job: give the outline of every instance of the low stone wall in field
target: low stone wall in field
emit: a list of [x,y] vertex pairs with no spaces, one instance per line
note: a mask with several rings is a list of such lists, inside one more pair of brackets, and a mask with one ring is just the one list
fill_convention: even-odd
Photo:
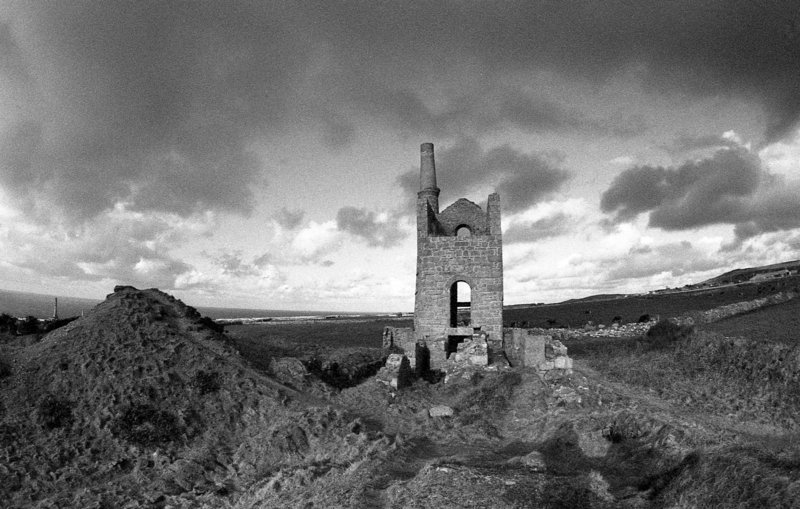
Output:
[[712,323],[720,320],[726,318],[744,313],[763,307],[782,303],[798,297],[798,293],[793,291],[787,291],[781,292],[765,297],[748,301],[744,301],[722,306],[705,311],[692,312],[676,318],[672,320],[681,325],[687,325],[707,323]]

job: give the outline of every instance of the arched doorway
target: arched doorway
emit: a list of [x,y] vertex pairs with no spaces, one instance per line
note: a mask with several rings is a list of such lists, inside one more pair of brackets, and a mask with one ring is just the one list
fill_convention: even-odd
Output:
[[[468,283],[462,280],[458,280],[453,283],[450,288],[450,324],[452,328],[461,327],[469,327],[471,323],[471,289]],[[457,352],[458,346],[472,336],[470,335],[459,334],[457,335],[449,335],[445,344],[446,359]]]
[[470,325],[471,321],[471,287],[463,279],[452,283],[450,290],[450,317],[451,327],[466,327]]

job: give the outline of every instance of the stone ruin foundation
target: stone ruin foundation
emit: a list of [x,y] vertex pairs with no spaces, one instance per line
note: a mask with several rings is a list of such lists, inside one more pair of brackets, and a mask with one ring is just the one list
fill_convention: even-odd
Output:
[[383,349],[403,355],[399,357],[391,356],[381,378],[397,387],[402,357],[407,358],[410,369],[418,372],[430,369],[451,372],[455,370],[473,368],[497,369],[502,366],[533,367],[543,373],[552,371],[571,372],[572,363],[563,344],[549,336],[529,333],[526,329],[503,328],[503,277],[500,197],[496,192],[488,196],[486,210],[463,197],[440,212],[434,157],[433,143],[422,143],[420,154],[420,189],[417,196],[417,267],[414,324],[413,328],[386,327],[383,336]]
[[[562,342],[541,329],[503,328],[502,349],[494,362],[489,363],[488,344],[485,333],[477,333],[471,338],[458,344],[455,351],[443,362],[436,365],[429,363],[427,367],[441,370],[447,375],[472,368],[497,369],[501,367],[527,368],[536,370],[543,378],[554,378],[572,373],[573,361],[568,355],[567,348]],[[429,362],[429,350],[431,346],[444,348],[443,340],[421,344],[414,339],[412,328],[385,327],[383,334],[383,347],[385,351],[392,352],[378,377],[388,385],[398,388],[397,380],[400,372],[400,364],[403,358],[407,359],[408,367],[412,372],[417,371],[418,357],[423,362]]]

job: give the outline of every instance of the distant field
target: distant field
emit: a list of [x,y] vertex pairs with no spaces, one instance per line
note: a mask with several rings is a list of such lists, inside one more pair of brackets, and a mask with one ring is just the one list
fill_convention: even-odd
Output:
[[377,319],[363,321],[345,320],[328,320],[309,322],[273,322],[261,324],[225,326],[226,331],[233,339],[238,349],[256,368],[267,369],[271,357],[284,356],[307,358],[320,353],[345,348],[361,347],[380,349],[382,345],[382,334],[385,326],[410,327],[414,322],[409,319]]
[[541,327],[564,326],[578,327],[591,320],[597,324],[610,324],[614,317],[620,316],[623,323],[636,322],[641,315],[648,314],[652,317],[659,315],[663,318],[679,316],[689,311],[701,311],[724,305],[746,300],[751,300],[781,291],[800,288],[800,277],[794,276],[764,282],[717,288],[703,291],[640,296],[600,301],[583,301],[537,306],[521,309],[505,309],[504,314],[504,324],[509,325],[515,321],[519,327],[524,322],[528,322],[528,327]]
[[742,336],[757,340],[762,340],[793,345],[800,343],[800,299],[794,299],[784,303],[760,309],[703,326],[702,328],[728,336]]

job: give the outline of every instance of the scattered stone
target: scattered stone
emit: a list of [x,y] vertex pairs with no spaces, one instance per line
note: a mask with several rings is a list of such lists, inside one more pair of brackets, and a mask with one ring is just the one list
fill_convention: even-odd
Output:
[[269,366],[269,370],[279,381],[286,383],[300,383],[306,380],[309,374],[306,368],[299,359],[290,357],[271,358]]
[[395,389],[398,389],[409,386],[413,381],[413,372],[408,358],[404,354],[390,354],[383,368],[378,371],[376,378],[378,381]]
[[578,433],[578,445],[585,456],[592,458],[601,458],[605,457],[609,450],[611,445],[610,441],[604,434],[602,430],[588,433]]
[[428,414],[429,412],[430,417],[451,417],[454,415],[454,411],[451,407],[444,405],[437,405],[430,408]]
[[525,466],[532,469],[537,470],[545,470],[547,465],[544,457],[542,453],[535,450],[524,456],[520,457],[520,462]]
[[484,366],[488,365],[488,346],[485,332],[478,334],[474,334],[471,340],[466,340],[458,345],[454,360],[456,363],[480,366]]

